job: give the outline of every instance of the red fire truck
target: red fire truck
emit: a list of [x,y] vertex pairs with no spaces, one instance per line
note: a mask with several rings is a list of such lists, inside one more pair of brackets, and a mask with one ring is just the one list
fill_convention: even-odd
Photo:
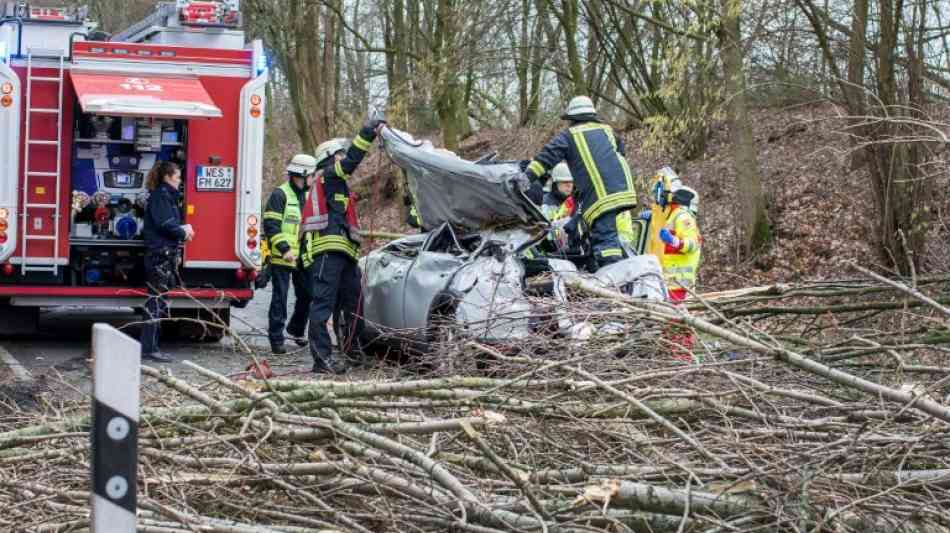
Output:
[[104,306],[143,307],[145,296],[142,231],[147,173],[157,161],[174,160],[183,170],[183,215],[196,230],[196,238],[185,246],[181,271],[184,288],[169,295],[174,316],[202,317],[211,310],[227,321],[230,307],[245,305],[252,297],[252,283],[260,263],[260,218],[267,62],[260,41],[245,42],[238,0],[161,2],[152,16],[112,37],[96,31],[82,9],[35,7],[26,2],[0,0],[0,334],[34,329],[41,308],[59,306]]

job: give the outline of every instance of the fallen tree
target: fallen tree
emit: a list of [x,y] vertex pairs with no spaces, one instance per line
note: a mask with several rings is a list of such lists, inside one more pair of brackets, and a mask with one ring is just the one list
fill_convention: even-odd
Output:
[[[140,522],[142,531],[816,531],[948,531],[946,504],[950,495],[950,370],[944,363],[950,339],[941,302],[950,289],[947,277],[935,277],[913,288],[875,279],[756,290],[695,299],[690,312],[581,284],[574,285],[570,315],[599,333],[584,341],[538,335],[515,346],[487,345],[452,335],[425,366],[434,373],[416,377],[413,370],[384,363],[345,380],[275,379],[237,381],[191,364],[201,379],[186,381],[146,366],[140,442]],[[26,413],[11,406],[0,417],[0,500],[7,502],[0,528],[54,531],[78,530],[88,525],[88,408],[85,403],[47,404],[43,412]],[[693,356],[703,364],[681,364],[669,358],[669,328],[690,329],[698,336]],[[880,309],[825,312],[828,307],[884,302]],[[784,307],[819,309],[813,314],[754,312]]]

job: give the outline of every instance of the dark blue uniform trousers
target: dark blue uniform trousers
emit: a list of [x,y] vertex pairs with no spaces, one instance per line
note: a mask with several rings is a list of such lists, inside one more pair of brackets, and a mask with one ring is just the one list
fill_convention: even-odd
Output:
[[150,250],[146,253],[145,262],[146,280],[149,294],[145,307],[144,323],[141,334],[140,341],[143,355],[153,354],[159,352],[160,321],[169,317],[168,307],[165,294],[173,288],[180,285],[177,272],[179,257],[179,253],[177,248]]
[[616,223],[618,211],[612,211],[602,215],[593,221],[589,233],[591,248],[598,268],[608,265],[626,258],[626,254],[621,244]]
[[307,272],[300,268],[292,268],[287,266],[271,264],[271,272],[272,294],[268,316],[268,336],[272,346],[281,346],[284,342],[284,327],[287,322],[287,308],[289,288],[293,284],[296,300],[287,330],[293,337],[303,337],[306,329],[311,302],[311,281]]
[[309,331],[310,349],[315,365],[330,368],[333,360],[331,339],[327,327],[330,316],[334,317],[336,336],[342,353],[347,353],[352,346],[358,346],[363,325],[360,306],[361,290],[361,272],[356,262],[349,256],[341,252],[326,252],[316,256],[310,267],[310,273],[313,281]]

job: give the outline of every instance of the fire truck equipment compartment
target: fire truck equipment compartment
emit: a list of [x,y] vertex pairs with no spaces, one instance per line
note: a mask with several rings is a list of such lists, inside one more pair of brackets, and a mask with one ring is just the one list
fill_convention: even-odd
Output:
[[140,76],[96,74],[73,72],[72,79],[83,112],[102,115],[189,119],[194,118],[219,118],[223,116],[222,112],[215,104],[199,79],[195,78],[147,75]]

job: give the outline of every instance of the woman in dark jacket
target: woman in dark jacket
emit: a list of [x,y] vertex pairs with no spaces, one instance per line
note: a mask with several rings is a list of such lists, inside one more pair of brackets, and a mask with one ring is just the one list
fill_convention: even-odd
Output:
[[149,294],[145,309],[144,324],[141,337],[142,358],[165,363],[173,360],[170,355],[159,352],[160,321],[168,316],[168,308],[164,295],[173,288],[180,285],[178,273],[182,243],[194,238],[194,232],[190,225],[183,225],[179,205],[181,173],[177,165],[170,162],[158,162],[149,173],[146,183],[150,193],[146,207],[143,234],[146,246],[145,271]]

